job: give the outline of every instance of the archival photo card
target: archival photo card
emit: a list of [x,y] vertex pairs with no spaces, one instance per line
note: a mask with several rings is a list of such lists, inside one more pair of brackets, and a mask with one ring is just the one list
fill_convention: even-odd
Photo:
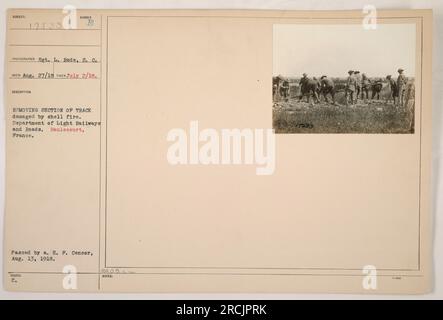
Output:
[[431,292],[433,284],[431,183],[432,145],[432,10],[378,10],[375,30],[364,26],[366,15],[359,11],[196,10],[102,10],[80,9],[71,16],[59,9],[10,9],[7,13],[7,37],[5,55],[5,112],[6,176],[3,284],[6,290],[44,292],[257,293],[308,293],[421,294]]

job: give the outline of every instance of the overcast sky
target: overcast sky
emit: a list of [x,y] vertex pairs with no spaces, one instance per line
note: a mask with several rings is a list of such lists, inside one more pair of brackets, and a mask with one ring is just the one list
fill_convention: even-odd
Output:
[[397,71],[400,67],[404,69],[406,76],[415,76],[416,37],[415,24],[378,24],[377,30],[365,30],[361,24],[337,25],[280,24],[274,25],[273,38],[273,75],[279,75],[300,77],[305,71],[310,76],[320,76],[324,74],[335,77],[346,77],[348,70],[358,70],[362,73],[366,73],[370,77],[384,77],[388,74],[398,75]]

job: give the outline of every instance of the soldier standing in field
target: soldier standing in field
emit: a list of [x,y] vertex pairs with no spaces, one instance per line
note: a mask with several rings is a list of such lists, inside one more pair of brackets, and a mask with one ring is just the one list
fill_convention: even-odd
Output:
[[273,77],[273,98],[275,102],[278,98],[279,89],[280,83],[280,76],[275,76],[277,77]]
[[335,104],[335,86],[333,80],[329,78],[325,75],[323,75],[320,80],[321,86],[320,85],[321,91],[321,92],[323,95],[326,103],[328,103],[328,100],[327,95],[330,94],[332,99],[332,103]]
[[302,100],[304,96],[304,92],[306,91],[306,84],[308,80],[307,74],[305,73],[303,73],[302,78],[301,78],[299,83],[300,91],[299,101],[301,101]]
[[348,73],[349,75],[346,82],[346,89],[345,93],[346,105],[350,104],[349,103],[349,98],[352,106],[354,103],[354,94],[356,90],[356,86],[357,86],[356,80],[354,76],[354,72],[353,70],[349,70]]
[[356,81],[356,99],[354,100],[358,101],[362,87],[362,75],[361,77],[360,71],[354,71],[354,77]]
[[[362,74],[361,85],[361,96],[362,100],[364,99],[368,100],[369,98],[369,89],[371,85],[371,80],[367,77],[365,73]],[[366,99],[365,97],[366,95]]]
[[397,79],[398,100],[399,105],[402,106],[404,105],[404,98],[405,96],[407,79],[405,75],[403,74],[404,70],[400,68],[398,71],[399,75]]
[[320,103],[321,86],[321,82],[320,79],[318,79],[315,77],[313,77],[313,79],[317,86],[316,92],[318,96],[319,100]]
[[289,96],[289,81],[287,79],[283,79],[281,83],[280,92],[281,97],[285,99],[286,100],[288,100]]
[[398,96],[398,90],[396,81],[393,79],[391,75],[387,75],[386,79],[387,79],[390,89],[390,94],[388,98],[387,99],[387,103],[389,103],[389,101],[392,97],[393,103],[393,105],[396,105],[396,99]]

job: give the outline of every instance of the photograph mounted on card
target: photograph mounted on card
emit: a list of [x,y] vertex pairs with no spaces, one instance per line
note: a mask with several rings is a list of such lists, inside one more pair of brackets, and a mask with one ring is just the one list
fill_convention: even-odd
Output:
[[322,292],[399,294],[426,293],[432,288],[430,186],[431,150],[432,10],[348,11],[192,10],[95,10],[71,8],[67,10],[11,9],[7,14],[6,73],[6,204],[4,260],[4,285],[10,291],[105,292]]

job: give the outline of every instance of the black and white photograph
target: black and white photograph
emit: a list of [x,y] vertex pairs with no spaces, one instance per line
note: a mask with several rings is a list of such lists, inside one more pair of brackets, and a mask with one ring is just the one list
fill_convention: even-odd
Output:
[[[17,310],[17,300],[144,300],[157,302],[142,306],[144,314],[179,319],[286,319],[288,314],[299,315],[300,306],[294,302],[312,300],[441,300],[443,296],[443,41],[443,0],[258,1],[73,0],[68,3],[57,0],[1,0],[1,58],[3,119],[0,123],[2,171],[0,179],[2,215],[0,219],[1,268],[0,304],[11,299],[11,310]],[[63,315],[34,305],[22,311]],[[69,308],[73,312],[85,313],[83,308]],[[330,303],[327,308],[314,308],[333,313]],[[397,306],[395,314],[406,310]]]
[[274,25],[273,34],[273,79],[272,83],[273,107],[273,127],[276,133],[339,133],[382,134],[409,134],[414,133],[416,74],[416,24],[378,24],[374,29],[365,28],[364,24],[282,24]]

